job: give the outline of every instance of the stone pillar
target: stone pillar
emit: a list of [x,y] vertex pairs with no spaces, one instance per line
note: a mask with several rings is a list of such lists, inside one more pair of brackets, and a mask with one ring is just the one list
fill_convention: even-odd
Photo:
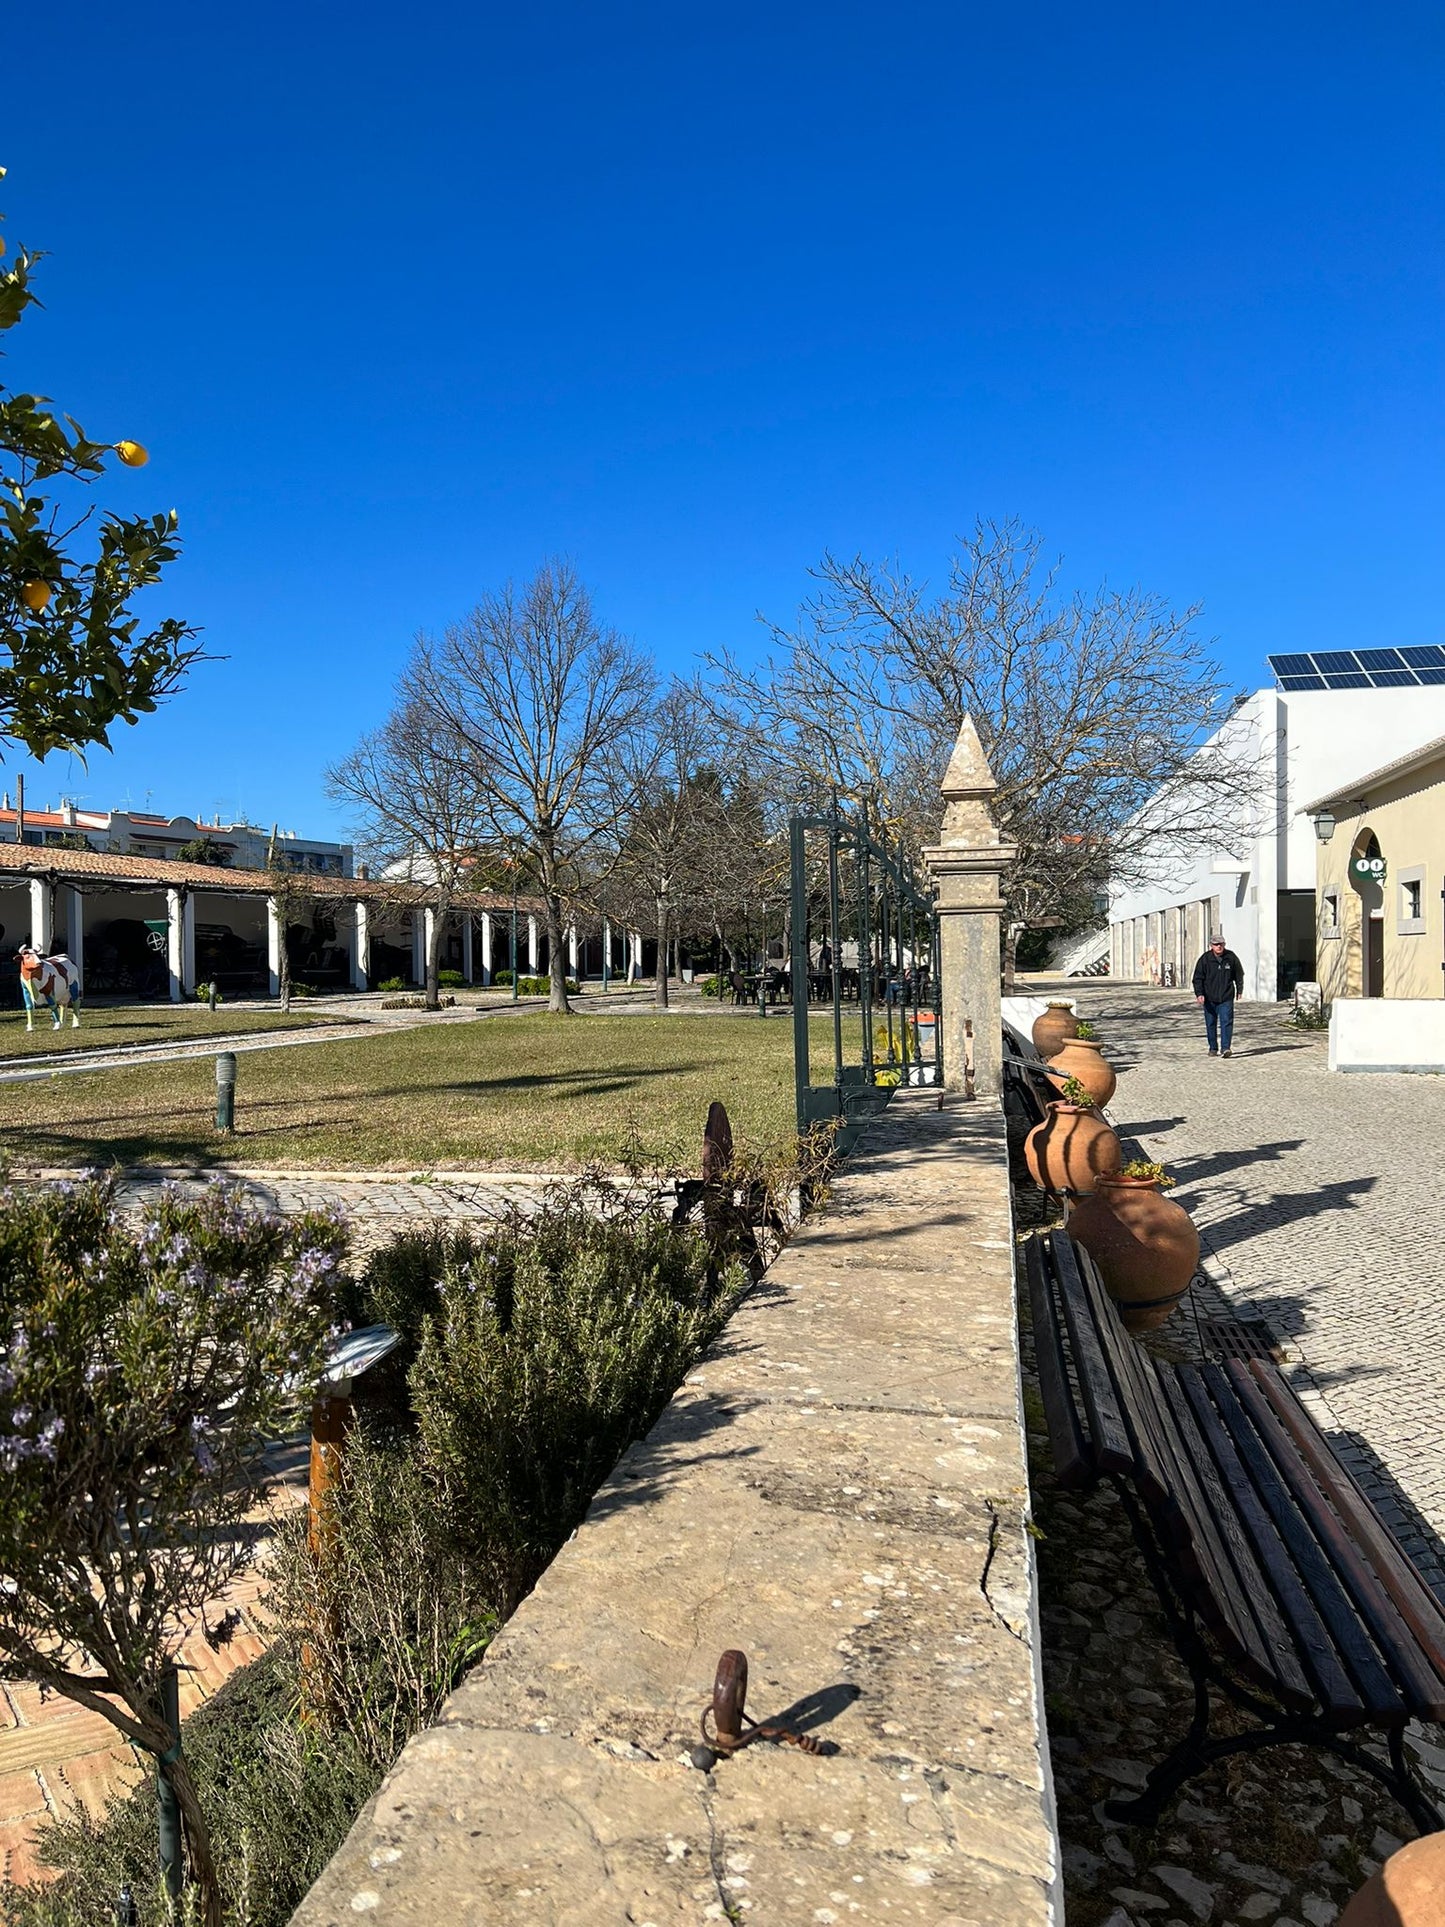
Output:
[[538,925],[535,915],[529,915],[527,919],[527,942],[529,974],[538,975],[539,963]]
[[369,909],[367,904],[359,901],[354,905],[354,935],[352,947],[352,982],[355,989],[363,991],[369,989],[370,945]]
[[74,964],[83,988],[84,980],[84,896],[79,888],[67,887],[65,891],[66,939],[66,953]]
[[428,931],[432,912],[428,909],[423,911],[412,910],[411,916],[412,948],[412,980],[414,985],[424,986],[426,973],[426,951]]
[[568,927],[567,935],[568,951],[568,974],[580,982],[579,971],[579,951],[577,926],[573,924]]
[[601,925],[601,938],[604,979],[609,979],[613,976],[612,929],[610,921],[604,918]]
[[484,986],[490,986],[492,982],[493,964],[493,932],[491,913],[483,913],[481,917],[482,939],[482,982]]
[[279,902],[274,896],[267,896],[267,907],[268,995],[279,998],[281,990],[281,960],[284,935]]
[[973,721],[966,715],[942,782],[945,810],[940,844],[922,853],[937,886],[941,965],[940,997],[945,1084],[951,1089],[964,1089],[967,1058],[972,1058],[974,1094],[992,1099],[1000,1093],[1002,1076],[1000,919],[1004,906],[999,893],[1000,872],[1017,851],[1002,842],[989,803],[996,786]]
[[50,885],[42,879],[34,878],[30,880],[31,915],[30,946],[43,956],[50,954],[53,942],[53,930],[52,899]]
[[631,935],[631,958],[628,975],[629,982],[641,981],[643,969],[643,940],[640,931],[632,931]]
[[470,912],[462,912],[460,926],[461,948],[461,972],[469,985],[473,980],[473,926]]

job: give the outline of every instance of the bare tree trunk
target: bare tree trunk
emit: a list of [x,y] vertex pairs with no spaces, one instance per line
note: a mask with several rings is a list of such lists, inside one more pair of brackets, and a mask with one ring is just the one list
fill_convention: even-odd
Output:
[[669,961],[668,903],[664,896],[659,896],[657,903],[657,953],[655,975],[655,1007],[665,1010],[669,1007],[668,965]]
[[280,1002],[282,1012],[289,1012],[291,1007],[291,977],[289,951],[289,918],[282,912],[278,954],[278,971]]
[[572,1014],[566,986],[566,957],[560,893],[547,880],[544,884],[549,955],[549,1012],[557,1014]]
[[432,908],[431,926],[425,948],[424,986],[426,1009],[433,1011],[440,1010],[439,983],[439,958],[447,909],[447,901],[445,895],[439,895],[438,901]]
[[210,1835],[189,1768],[182,1754],[166,1768],[157,1768],[167,1774],[180,1808],[186,1852],[201,1895],[203,1927],[223,1927],[222,1897],[212,1851]]

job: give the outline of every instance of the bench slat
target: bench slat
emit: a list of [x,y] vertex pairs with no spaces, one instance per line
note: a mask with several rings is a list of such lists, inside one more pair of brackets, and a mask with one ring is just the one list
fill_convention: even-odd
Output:
[[1350,1471],[1335,1454],[1276,1366],[1255,1360],[1250,1368],[1329,1500],[1367,1556],[1372,1570],[1377,1574],[1434,1669],[1445,1676],[1445,1614],[1435,1596],[1418,1575],[1391,1531],[1376,1511]]
[[1274,1684],[1272,1653],[1234,1578],[1218,1521],[1201,1494],[1191,1465],[1161,1394],[1161,1378],[1151,1358],[1127,1331],[1089,1253],[1075,1247],[1075,1256],[1091,1315],[1118,1392],[1120,1408],[1135,1438],[1137,1466],[1136,1479],[1159,1535],[1170,1543],[1211,1605],[1211,1623],[1241,1661],[1266,1684]]
[[1349,1669],[1370,1718],[1385,1724],[1402,1724],[1407,1711],[1400,1691],[1385,1669],[1339,1579],[1296,1506],[1272,1458],[1232,1390],[1230,1378],[1219,1365],[1203,1367],[1206,1385],[1229,1430],[1253,1481],[1337,1649]]
[[[1306,1626],[1323,1665],[1331,1671],[1339,1698],[1363,1708],[1253,1487],[1219,1415],[1209,1399],[1196,1367],[1181,1367],[1178,1382],[1194,1416],[1197,1432],[1226,1488],[1228,1506],[1236,1511],[1246,1539],[1235,1560],[1240,1571],[1253,1576],[1243,1580],[1271,1653],[1280,1692],[1291,1703],[1301,1707],[1314,1705],[1319,1696],[1299,1661],[1300,1626]],[[1290,1624],[1282,1617],[1277,1593],[1282,1596]]]
[[1129,1434],[1122,1417],[1114,1384],[1103,1359],[1098,1327],[1089,1312],[1072,1242],[1062,1230],[1047,1234],[1066,1318],[1075,1368],[1089,1423],[1097,1472],[1132,1472],[1134,1457]]
[[1041,1400],[1057,1477],[1062,1487],[1073,1489],[1092,1483],[1094,1475],[1067,1374],[1059,1330],[1059,1319],[1039,1239],[1031,1239],[1025,1248],[1025,1265],[1032,1311],[1036,1366]]
[[1294,1441],[1259,1384],[1240,1362],[1229,1367],[1230,1379],[1310,1526],[1328,1553],[1330,1562],[1367,1626],[1385,1662],[1412,1698],[1411,1711],[1437,1721],[1445,1714],[1445,1689],[1426,1661],[1377,1575],[1369,1570],[1339,1518],[1317,1486]]

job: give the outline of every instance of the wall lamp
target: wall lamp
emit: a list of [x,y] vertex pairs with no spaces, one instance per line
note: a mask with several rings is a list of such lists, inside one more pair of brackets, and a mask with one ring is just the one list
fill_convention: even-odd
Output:
[[1336,827],[1337,820],[1333,811],[1325,807],[1314,815],[1313,822],[1316,837],[1322,843],[1327,843],[1331,840]]

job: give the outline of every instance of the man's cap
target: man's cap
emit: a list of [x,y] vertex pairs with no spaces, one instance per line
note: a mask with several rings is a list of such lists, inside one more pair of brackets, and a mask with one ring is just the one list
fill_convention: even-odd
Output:
[[1224,933],[1217,930],[1211,933],[1210,940],[1210,945],[1220,944],[1224,944],[1225,940]]

